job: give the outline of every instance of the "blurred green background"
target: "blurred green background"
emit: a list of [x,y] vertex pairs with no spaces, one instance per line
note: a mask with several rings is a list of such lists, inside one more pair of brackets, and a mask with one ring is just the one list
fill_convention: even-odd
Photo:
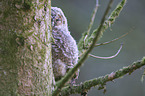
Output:
[[[116,21],[112,26],[112,27],[107,30],[106,31],[101,39],[98,43],[108,41],[120,36],[132,30],[132,32],[122,39],[119,40],[113,43],[95,48],[94,49],[92,53],[95,55],[100,56],[108,56],[112,55],[116,53],[120,46],[120,43],[123,42],[124,44],[123,48],[118,56],[112,59],[106,60],[98,59],[90,57],[89,57],[81,68],[80,73],[79,80],[78,78],[77,83],[83,82],[86,80],[92,79],[110,73],[119,69],[123,67],[123,66],[127,66],[133,63],[134,61],[139,60],[144,56],[145,56],[145,0],[128,0],[127,4],[126,5],[122,11],[120,15],[116,20]],[[69,27],[69,31],[70,29],[72,36],[76,39],[77,43],[81,37],[81,35],[85,30],[86,32],[90,19],[90,17],[95,5],[95,0],[52,0],[52,6],[58,7],[62,9],[65,14],[66,18],[67,16]],[[107,91],[104,95],[102,90],[97,90],[97,87],[93,88],[88,92],[88,96],[145,96],[145,80],[143,83],[140,81],[145,67],[142,68],[137,70],[130,75],[126,75],[122,78],[120,79],[116,79],[115,82],[108,82],[106,86],[107,87]],[[109,0],[99,0],[100,5],[98,10],[93,28],[93,29],[97,28],[103,14],[107,5]],[[113,6],[112,11],[115,7],[121,0],[114,0]],[[74,95],[77,96],[79,95]]]

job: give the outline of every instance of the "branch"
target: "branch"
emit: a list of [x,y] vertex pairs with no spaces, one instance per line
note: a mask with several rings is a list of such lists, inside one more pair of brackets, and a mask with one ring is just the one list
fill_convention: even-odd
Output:
[[79,94],[83,92],[85,92],[89,90],[91,90],[89,89],[98,85],[104,86],[106,83],[106,82],[110,81],[114,81],[113,80],[121,77],[127,74],[128,73],[130,74],[137,69],[142,68],[140,67],[145,66],[145,57],[143,57],[143,59],[139,61],[134,62],[133,64],[126,67],[122,67],[124,68],[118,70],[115,72],[113,72],[104,76],[100,77],[90,80],[86,81],[83,83],[76,86],[71,86],[64,88],[63,89],[61,92],[61,96],[67,96],[71,94]]
[[117,56],[120,52],[122,48],[123,44],[124,43],[122,43],[119,49],[116,54],[111,56],[107,57],[96,56],[91,54],[88,54],[92,57],[102,59],[111,59]]
[[118,40],[126,36],[126,34],[127,36],[129,32],[127,33],[126,33],[121,36],[110,41],[109,41],[102,43],[96,44],[95,47],[97,47],[103,45],[109,44]]

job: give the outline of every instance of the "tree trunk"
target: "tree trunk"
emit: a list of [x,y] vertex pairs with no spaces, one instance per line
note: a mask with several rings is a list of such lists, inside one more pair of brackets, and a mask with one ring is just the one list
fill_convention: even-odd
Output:
[[51,21],[50,16],[51,2],[50,0],[44,1],[46,0],[39,0],[41,1],[35,0],[3,0],[0,7],[1,11],[1,19],[0,30],[1,28],[0,35],[0,96],[14,96],[18,95],[22,96],[29,95],[43,96],[50,95],[52,91],[53,87],[53,75],[52,70],[51,49],[51,42],[50,25],[49,27]]

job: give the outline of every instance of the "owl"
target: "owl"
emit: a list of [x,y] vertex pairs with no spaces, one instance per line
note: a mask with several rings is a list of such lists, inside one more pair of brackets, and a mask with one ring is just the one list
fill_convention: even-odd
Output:
[[[52,37],[54,38],[54,42],[52,42],[52,63],[54,76],[56,81],[60,80],[68,71],[69,69],[73,68],[76,63],[77,63],[78,59],[78,50],[76,42],[72,36],[71,35],[69,30],[68,29],[67,19],[66,18],[64,14],[60,8],[55,7],[51,7],[51,16],[52,32]],[[78,73],[75,74],[72,79],[76,78],[78,75]]]

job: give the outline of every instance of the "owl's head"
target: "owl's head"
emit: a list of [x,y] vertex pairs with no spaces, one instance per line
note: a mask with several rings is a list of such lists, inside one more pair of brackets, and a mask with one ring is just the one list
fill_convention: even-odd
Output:
[[64,15],[64,14],[60,8],[55,7],[51,7],[51,18],[52,28],[67,28],[67,20],[65,16]]

